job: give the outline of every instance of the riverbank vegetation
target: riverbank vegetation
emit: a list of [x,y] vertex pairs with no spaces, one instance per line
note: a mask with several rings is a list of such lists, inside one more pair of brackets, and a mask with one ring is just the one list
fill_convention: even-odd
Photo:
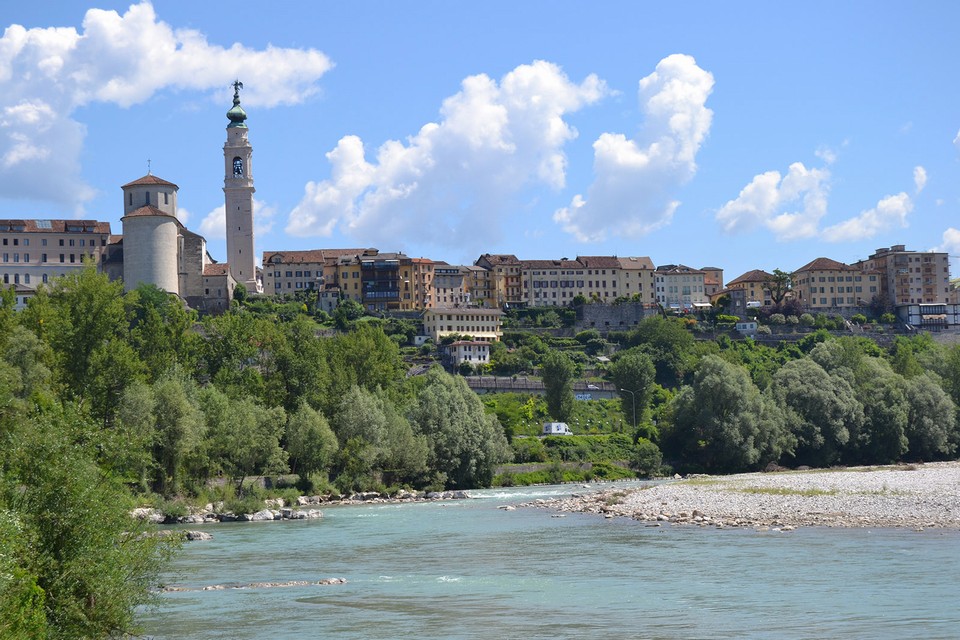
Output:
[[[650,318],[632,330],[604,335],[590,329],[570,337],[534,333],[537,327],[564,326],[570,313],[527,312],[522,327],[494,348],[486,373],[529,374],[543,381],[546,395],[474,394],[463,379],[431,365],[434,348],[411,346],[414,320],[366,317],[358,304],[345,304],[329,316],[300,301],[245,300],[223,316],[199,318],[166,293],[150,286],[127,292],[91,267],[39,288],[24,310],[15,312],[11,290],[0,295],[0,630],[25,636],[62,633],[64,637],[96,637],[127,629],[133,607],[149,599],[149,584],[170,548],[138,533],[138,525],[121,515],[134,501],[184,513],[200,503],[224,501],[239,510],[262,504],[263,490],[251,477],[294,478],[281,494],[436,489],[652,475],[668,470],[716,473],[764,469],[767,465],[816,466],[950,459],[960,448],[960,346],[941,345],[927,336],[897,337],[887,349],[864,337],[837,337],[820,328],[796,342],[767,347],[749,340],[698,339],[690,319]],[[614,400],[575,400],[571,383],[582,379],[608,382],[617,391]],[[576,435],[536,438],[546,420],[565,420]]]

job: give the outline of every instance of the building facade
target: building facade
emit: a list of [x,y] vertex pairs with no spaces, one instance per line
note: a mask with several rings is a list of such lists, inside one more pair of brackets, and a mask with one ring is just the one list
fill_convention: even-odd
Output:
[[[749,308],[769,308],[773,304],[769,289],[769,284],[773,279],[773,275],[763,270],[755,269],[743,274],[728,283],[723,293],[729,296],[730,302],[728,308],[729,313],[743,317]],[[711,300],[715,299],[711,295]]]
[[489,306],[500,308],[525,304],[525,299],[523,294],[521,261],[514,255],[510,254],[483,254],[475,261],[474,265],[487,269],[491,274],[494,303]]
[[91,261],[99,266],[105,259],[111,239],[110,223],[90,220],[18,220],[0,220],[0,281],[5,285],[17,285],[18,297],[29,297],[31,291],[39,285],[82,268],[85,260]]
[[501,327],[503,312],[498,309],[464,308],[457,309],[429,309],[424,312],[423,323],[425,333],[437,343],[446,335],[455,334],[472,337],[473,341],[490,342],[499,341],[502,336]]
[[903,305],[934,304],[947,302],[951,294],[950,289],[949,254],[942,252],[929,252],[907,251],[904,245],[895,245],[888,248],[877,249],[868,259],[857,262],[855,266],[864,272],[873,272],[880,276],[879,298],[889,310]]
[[709,304],[704,283],[705,272],[680,264],[682,265],[663,265],[656,268],[655,278],[657,302],[666,308],[677,310],[689,310],[701,305]]
[[858,308],[867,306],[873,298],[879,295],[881,290],[881,278],[877,272],[865,271],[821,256],[793,272],[793,291],[796,298],[806,310],[812,312]]

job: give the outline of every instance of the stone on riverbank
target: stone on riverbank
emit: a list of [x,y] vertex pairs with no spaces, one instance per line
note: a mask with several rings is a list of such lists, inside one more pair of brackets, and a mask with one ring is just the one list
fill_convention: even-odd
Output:
[[595,513],[608,518],[623,516],[639,521],[715,527],[746,527],[787,532],[801,526],[860,527],[960,528],[960,461],[931,464],[802,471],[784,471],[726,476],[700,476],[627,491],[621,489],[526,506],[545,506],[567,512]]

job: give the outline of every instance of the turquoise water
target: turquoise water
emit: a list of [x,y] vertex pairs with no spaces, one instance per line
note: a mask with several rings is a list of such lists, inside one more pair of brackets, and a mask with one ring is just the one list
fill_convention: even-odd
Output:
[[788,533],[672,527],[653,528],[634,521],[575,515],[559,518],[542,509],[499,510],[498,505],[583,490],[567,486],[473,492],[479,499],[451,502],[326,508],[321,521],[223,524],[204,528],[215,540],[186,544],[168,583],[197,590],[205,586],[345,577],[342,585],[176,592],[163,595],[164,607],[142,617],[146,633],[155,638],[268,638],[276,640],[328,637],[353,639],[454,638],[960,638],[960,533],[940,531],[801,529]]

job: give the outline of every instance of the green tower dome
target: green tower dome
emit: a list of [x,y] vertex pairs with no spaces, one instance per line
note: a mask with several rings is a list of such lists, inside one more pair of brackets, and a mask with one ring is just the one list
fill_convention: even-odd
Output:
[[243,83],[238,80],[233,83],[233,85],[235,90],[233,100],[233,107],[225,114],[230,121],[228,128],[241,127],[246,128],[245,121],[247,117],[246,112],[240,107],[239,89],[243,87]]

